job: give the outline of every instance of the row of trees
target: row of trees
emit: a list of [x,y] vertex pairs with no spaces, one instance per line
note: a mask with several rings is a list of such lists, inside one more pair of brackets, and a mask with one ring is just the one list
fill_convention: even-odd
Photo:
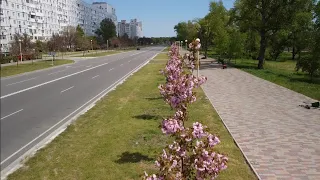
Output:
[[11,43],[10,54],[17,56],[20,54],[20,41],[21,43],[21,53],[24,54],[33,54],[31,53],[40,54],[43,52],[57,51],[61,52],[72,51],[78,51],[80,50],[85,51],[91,49],[97,49],[106,48],[109,41],[116,36],[116,28],[113,22],[109,19],[104,19],[100,24],[100,28],[96,32],[96,36],[86,36],[84,30],[78,25],[77,27],[69,26],[64,28],[62,32],[51,35],[53,36],[46,42],[38,40],[34,43],[31,41],[31,37],[26,34],[15,34],[12,42]]
[[[210,9],[208,14],[202,18],[178,23],[174,28],[177,34],[177,39],[183,40],[187,39],[189,42],[193,39],[197,37],[201,38],[204,51],[206,58],[209,47],[212,47],[219,56],[225,58],[238,58],[244,56],[259,60],[258,68],[263,69],[264,59],[277,60],[282,52],[287,48],[291,50],[292,55],[292,59],[298,59],[297,68],[304,70],[314,68],[308,73],[312,74],[318,70],[320,65],[319,47],[320,45],[319,37],[320,11],[320,2],[317,0],[280,0],[276,1],[272,0],[238,0],[234,2],[234,7],[228,10],[224,7],[222,1],[210,3]],[[303,51],[309,52],[308,55],[303,55]]]

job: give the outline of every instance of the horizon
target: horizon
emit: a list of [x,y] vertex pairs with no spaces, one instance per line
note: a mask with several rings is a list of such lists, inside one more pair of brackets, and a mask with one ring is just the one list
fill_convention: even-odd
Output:
[[[103,0],[99,1],[89,0],[84,1],[88,3],[99,2],[105,2],[111,5],[116,9],[117,21],[135,19],[142,22],[143,37],[172,37],[177,35],[174,30],[174,26],[180,22],[185,21],[191,20],[204,17],[209,11],[209,4],[213,0],[202,0],[196,3],[198,8],[195,12],[193,5],[195,1],[188,0],[181,1],[176,1],[172,2],[168,0],[164,0],[160,1],[152,0],[147,1],[145,0],[128,1],[120,0]],[[226,8],[229,9],[233,6],[234,0],[223,0],[223,3]],[[184,9],[184,11],[176,11],[179,9]],[[168,4],[169,6],[165,6]]]

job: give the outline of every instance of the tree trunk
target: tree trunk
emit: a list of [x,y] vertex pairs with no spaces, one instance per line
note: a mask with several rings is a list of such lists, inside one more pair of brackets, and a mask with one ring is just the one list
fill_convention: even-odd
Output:
[[265,53],[267,45],[266,33],[263,29],[261,32],[260,30],[260,36],[261,38],[260,43],[260,47],[258,61],[259,59],[258,68],[259,69],[263,69],[263,65],[265,56]]
[[292,60],[296,59],[295,58],[296,52],[295,51],[295,47],[293,45],[292,52]]

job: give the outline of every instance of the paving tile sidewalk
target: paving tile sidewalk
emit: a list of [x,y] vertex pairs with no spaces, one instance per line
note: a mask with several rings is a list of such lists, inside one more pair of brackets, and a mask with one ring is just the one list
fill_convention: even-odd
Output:
[[202,60],[200,71],[200,75],[204,75],[208,77],[208,81],[203,85],[203,89],[228,128],[237,143],[244,153],[250,163],[261,178],[269,180],[277,179],[292,180],[298,179],[305,180],[320,180],[320,109],[307,109],[297,106],[306,102],[311,102],[315,101],[303,95],[259,78],[235,68],[222,69],[220,65],[215,64],[211,62],[213,60]]

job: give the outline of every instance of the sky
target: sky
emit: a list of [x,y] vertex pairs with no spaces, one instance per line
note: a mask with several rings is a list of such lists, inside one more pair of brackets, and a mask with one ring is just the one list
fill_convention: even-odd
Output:
[[[106,2],[111,5],[116,9],[116,13],[118,21],[123,20],[128,20],[136,18],[140,21],[142,21],[143,35],[147,37],[163,37],[176,36],[176,33],[174,31],[174,26],[182,21],[192,20],[196,18],[202,18],[208,13],[209,9],[209,3],[213,0],[95,0],[101,2]],[[228,9],[233,6],[234,0],[223,0],[224,6]],[[94,0],[85,0],[86,2],[90,3],[94,2]]]

